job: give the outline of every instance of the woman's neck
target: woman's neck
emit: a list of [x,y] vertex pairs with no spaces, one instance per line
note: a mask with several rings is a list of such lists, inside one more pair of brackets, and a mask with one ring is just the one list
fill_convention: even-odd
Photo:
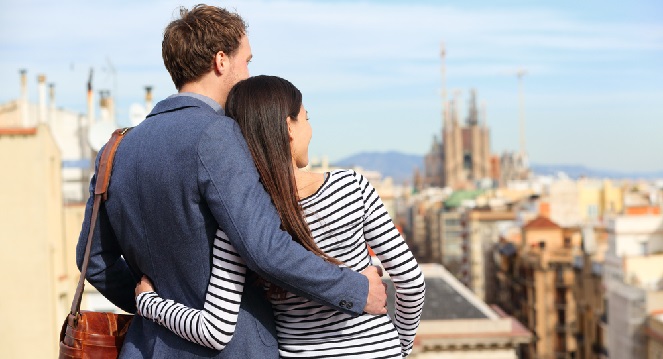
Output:
[[309,172],[295,167],[294,170],[296,186],[298,193],[299,198],[305,198],[317,192],[324,182],[324,174],[320,173]]

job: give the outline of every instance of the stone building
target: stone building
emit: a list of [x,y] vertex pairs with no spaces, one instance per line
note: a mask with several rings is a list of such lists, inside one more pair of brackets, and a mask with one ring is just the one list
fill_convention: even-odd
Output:
[[575,281],[573,287],[573,291],[576,302],[576,320],[574,328],[578,349],[576,353],[576,359],[603,359],[608,357],[606,338],[607,332],[607,322],[605,292],[603,282],[603,264],[607,247],[607,235],[604,227],[587,226],[582,229],[582,245],[581,252],[574,259]]
[[574,249],[579,246],[580,234],[562,228],[545,217],[540,216],[523,226],[522,243],[502,242],[498,248],[501,258],[497,286],[497,304],[524,324],[535,336],[524,354],[526,358],[573,358],[578,346],[571,326],[576,320],[576,305],[573,293],[574,273],[572,268]]

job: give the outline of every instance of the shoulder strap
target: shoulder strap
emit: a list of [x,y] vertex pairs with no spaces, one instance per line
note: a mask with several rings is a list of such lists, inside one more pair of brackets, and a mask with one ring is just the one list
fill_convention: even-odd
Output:
[[76,324],[79,315],[86,274],[90,255],[92,239],[94,232],[100,204],[108,198],[108,189],[114,156],[120,142],[124,136],[133,127],[129,127],[115,130],[110,139],[105,146],[101,156],[99,165],[96,175],[96,183],[94,197],[93,209],[91,214],[89,231],[84,258],[79,279],[68,318],[72,325]]

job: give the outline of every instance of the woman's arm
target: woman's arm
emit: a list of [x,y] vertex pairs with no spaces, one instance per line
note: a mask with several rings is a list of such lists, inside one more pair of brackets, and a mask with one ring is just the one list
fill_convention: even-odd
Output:
[[219,350],[224,349],[234,333],[245,280],[246,267],[243,260],[239,257],[223,231],[217,230],[213,246],[212,270],[203,311],[187,307],[174,301],[161,298],[158,294],[151,290],[151,283],[141,280],[136,289],[136,303],[139,314],[167,328],[182,338],[210,348]]
[[424,277],[416,261],[403,238],[395,227],[393,222],[376,191],[363,176],[355,173],[355,177],[361,190],[364,206],[364,236],[368,244],[373,250],[390,276],[396,290],[396,298],[394,323],[399,334],[403,356],[407,356],[411,352],[415,336],[420,320],[424,303],[425,287]]

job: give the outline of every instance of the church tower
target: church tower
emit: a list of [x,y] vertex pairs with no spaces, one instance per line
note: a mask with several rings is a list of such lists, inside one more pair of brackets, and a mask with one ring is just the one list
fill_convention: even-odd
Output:
[[490,154],[489,131],[485,124],[485,119],[479,119],[479,114],[476,97],[476,90],[473,89],[470,96],[468,116],[466,122],[466,126],[463,130],[463,139],[465,139],[464,148],[464,167],[467,173],[468,180],[479,180],[490,177]]
[[462,135],[460,125],[458,121],[457,100],[449,101],[447,97],[446,80],[445,76],[446,70],[445,65],[446,51],[443,44],[441,48],[442,72],[442,97],[443,111],[442,115],[443,119],[442,133],[443,145],[443,162],[442,185],[449,187],[456,188],[462,185],[462,160],[463,156],[462,151]]
[[424,158],[425,168],[422,185],[436,187],[448,187],[455,189],[471,187],[479,180],[492,177],[492,171],[490,147],[490,136],[483,112],[479,112],[476,99],[476,91],[472,90],[470,97],[468,115],[465,122],[461,124],[459,112],[460,91],[455,91],[452,101],[447,98],[446,75],[446,50],[444,44],[441,44],[441,66],[442,88],[441,95],[442,111],[441,115],[442,119],[441,143],[435,135],[430,152]]

